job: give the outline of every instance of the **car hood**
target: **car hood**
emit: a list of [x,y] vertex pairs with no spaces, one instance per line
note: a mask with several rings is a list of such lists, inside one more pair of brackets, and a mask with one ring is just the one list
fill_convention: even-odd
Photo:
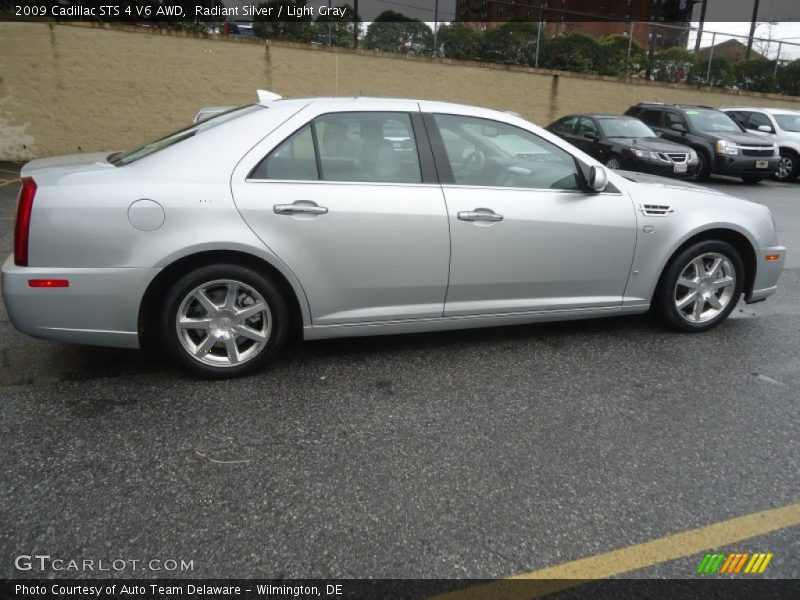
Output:
[[710,195],[716,197],[728,197],[733,199],[735,197],[720,191],[710,188],[698,185],[682,180],[664,177],[655,175],[631,171],[616,170],[615,172],[629,181],[636,183],[656,186],[662,189],[669,189],[679,191],[692,191]]
[[657,137],[648,137],[644,138],[609,138],[609,141],[623,148],[636,149],[649,151],[674,153],[677,152],[687,153],[690,149],[685,146],[675,143],[667,141]]
[[107,159],[111,152],[99,152],[97,153],[88,153],[67,155],[33,160],[25,165],[21,171],[21,177],[28,177],[46,174],[58,175],[62,174],[92,171],[115,168]]
[[716,139],[723,140],[746,146],[761,146],[772,147],[774,143],[771,139],[766,138],[753,134],[742,132],[737,133],[715,132],[704,132],[709,136],[715,137]]

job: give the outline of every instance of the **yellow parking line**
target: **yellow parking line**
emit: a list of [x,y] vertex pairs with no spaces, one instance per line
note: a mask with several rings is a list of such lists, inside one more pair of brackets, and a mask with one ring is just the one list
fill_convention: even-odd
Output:
[[0,187],[14,183],[19,182],[19,181],[18,177],[14,179],[0,179]]
[[444,594],[436,597],[437,600],[476,600],[480,599],[509,600],[536,598],[580,585],[588,581],[610,577],[729,545],[778,530],[800,525],[800,502],[779,508],[753,513],[606,553],[516,575],[508,579]]

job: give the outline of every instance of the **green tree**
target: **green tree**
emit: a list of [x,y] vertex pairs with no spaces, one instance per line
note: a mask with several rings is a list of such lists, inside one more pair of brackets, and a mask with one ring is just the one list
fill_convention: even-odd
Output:
[[774,75],[775,71],[775,62],[761,58],[743,61],[734,65],[734,70],[736,85],[742,90],[761,92],[775,92],[779,91],[779,84]]
[[711,61],[711,67],[709,72],[709,60],[701,61],[696,67],[692,69],[689,79],[689,83],[700,85],[709,85],[715,87],[729,87],[735,84],[735,79],[733,69],[728,61],[724,58],[720,56],[716,56]]
[[258,14],[253,23],[253,31],[256,36],[264,38],[294,42],[309,43],[314,40],[314,30],[309,16],[304,14],[301,18],[287,17],[289,7],[295,9],[305,6],[305,0],[269,0],[268,2],[258,4],[259,8],[273,7],[271,15]]
[[782,93],[794,95],[800,95],[800,59],[798,59],[784,66],[779,68],[778,75],[778,82],[780,90]]
[[597,71],[601,60],[601,46],[597,39],[589,35],[578,33],[569,33],[549,40],[546,54],[547,58],[546,63],[547,67],[554,69],[587,73]]
[[[533,66],[535,61],[538,27],[537,23],[512,21],[503,24],[483,34],[480,39],[479,48],[479,57],[483,60],[508,64]],[[541,39],[544,48],[544,35]],[[540,55],[540,60],[544,57]]]
[[[313,37],[315,42],[323,44],[344,47],[351,47],[353,44],[355,24],[352,17],[354,13],[353,8],[348,4],[338,6],[345,9],[343,17],[327,16],[318,16],[313,27],[314,33]],[[360,17],[356,17],[359,24],[360,22]]]
[[374,22],[369,25],[363,43],[363,48],[388,52],[399,52],[404,51],[414,53],[420,53],[431,52],[433,44],[433,33],[430,27],[417,19],[411,18],[393,11],[386,11],[377,16]]
[[681,47],[673,47],[657,53],[653,59],[652,69],[654,80],[675,83],[686,81],[690,76],[692,69],[696,67],[697,61],[696,55],[685,48]]
[[[612,35],[604,38],[600,43],[598,72],[604,75],[621,76],[629,77],[642,72],[646,69],[646,50],[634,40],[625,35]],[[627,55],[630,47],[630,57]]]
[[443,54],[447,58],[467,60],[475,58],[479,55],[481,36],[480,32],[462,22],[453,22],[452,24],[441,26],[438,31],[437,39]]

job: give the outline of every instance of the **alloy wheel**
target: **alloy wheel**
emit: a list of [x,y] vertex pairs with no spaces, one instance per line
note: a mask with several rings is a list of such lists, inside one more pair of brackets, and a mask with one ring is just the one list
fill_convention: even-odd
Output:
[[262,296],[251,286],[236,280],[223,279],[203,283],[186,294],[179,307],[175,319],[175,325],[181,345],[190,356],[199,362],[216,367],[233,367],[252,361],[264,350],[269,340],[272,326],[272,316],[269,306]]
[[780,180],[784,180],[789,178],[794,169],[795,165],[793,160],[790,156],[782,155],[780,159],[777,167],[775,173],[776,178]]
[[615,157],[610,157],[606,162],[606,166],[609,168],[613,170],[618,170],[622,168],[622,165],[619,159]]
[[733,299],[736,286],[736,271],[730,259],[723,254],[712,252],[708,252],[694,258],[685,266],[677,280],[674,291],[673,300],[678,313],[686,322],[693,324],[706,323],[714,319],[724,311]]

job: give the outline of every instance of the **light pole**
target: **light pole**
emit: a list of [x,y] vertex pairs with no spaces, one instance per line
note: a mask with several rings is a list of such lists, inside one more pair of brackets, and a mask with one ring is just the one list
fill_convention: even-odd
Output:
[[754,6],[749,37],[745,56],[745,60],[749,60],[750,58],[753,44],[757,18],[758,14],[760,0],[754,0]]

